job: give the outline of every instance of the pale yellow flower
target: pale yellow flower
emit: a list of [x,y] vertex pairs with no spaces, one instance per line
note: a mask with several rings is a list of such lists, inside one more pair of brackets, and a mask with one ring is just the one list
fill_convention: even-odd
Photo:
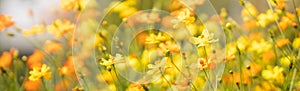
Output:
[[200,36],[196,37],[194,37],[190,40],[192,43],[197,45],[198,46],[196,47],[207,46],[218,41],[218,39],[214,39],[214,34],[212,33],[210,33],[206,30],[204,30]]
[[59,39],[60,38],[65,34],[69,32],[73,32],[73,31],[75,28],[75,24],[74,24],[67,20],[63,20],[63,21],[59,19],[57,20],[55,20],[52,24],[52,25],[47,26],[48,31],[53,34],[54,34],[55,38]]
[[184,9],[181,13],[180,11],[179,16],[176,17],[180,20],[178,21],[180,21],[186,24],[190,24],[194,22],[195,21],[195,17],[191,15],[191,11],[190,10],[186,8],[187,9]]
[[43,25],[34,25],[31,29],[27,30],[26,28],[23,32],[23,35],[26,36],[37,34],[44,32],[45,26]]

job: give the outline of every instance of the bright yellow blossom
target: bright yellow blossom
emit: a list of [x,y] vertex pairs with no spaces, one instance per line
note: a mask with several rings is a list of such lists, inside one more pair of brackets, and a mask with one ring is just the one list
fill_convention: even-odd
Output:
[[300,48],[300,38],[295,38],[292,45],[294,47],[292,48],[298,49],[296,48]]
[[262,76],[264,79],[274,81],[278,83],[283,84],[284,80],[284,77],[282,72],[285,70],[281,67],[277,66],[274,67],[268,66],[267,69],[262,71]]
[[164,41],[168,40],[167,39],[163,34],[164,33],[159,32],[156,36],[154,33],[151,33],[149,37],[146,38],[146,44],[154,44]]
[[278,15],[271,10],[269,10],[265,13],[260,13],[262,14],[258,15],[257,20],[258,20],[257,24],[262,27],[265,27],[272,22],[276,21],[278,19]]
[[34,81],[36,81],[40,79],[40,78],[44,78],[48,80],[52,79],[51,78],[51,72],[49,72],[50,68],[50,67],[44,64],[43,63],[42,67],[36,67],[38,66],[33,67],[33,70],[29,72],[30,75],[29,80]]

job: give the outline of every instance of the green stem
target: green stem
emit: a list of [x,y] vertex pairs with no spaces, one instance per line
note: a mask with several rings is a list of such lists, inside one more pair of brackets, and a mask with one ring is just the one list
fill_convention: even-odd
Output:
[[190,82],[195,91],[199,91],[198,90],[192,81],[190,81],[184,74],[177,66],[174,62],[172,58],[172,54],[170,54],[170,57],[172,65],[174,65],[177,70],[178,71],[179,71],[182,76],[187,80],[189,80],[189,82]]
[[214,91],[214,89],[210,80],[206,71],[205,70],[204,68],[203,70],[205,74],[205,76],[208,81],[209,85],[212,90],[213,91]]
[[42,78],[42,82],[43,88],[45,91],[48,91],[48,88],[47,90],[45,80],[46,79]]
[[293,7],[296,14],[298,26],[300,25],[300,19],[298,15],[298,13],[296,9],[296,7],[295,0],[291,0],[293,1]]

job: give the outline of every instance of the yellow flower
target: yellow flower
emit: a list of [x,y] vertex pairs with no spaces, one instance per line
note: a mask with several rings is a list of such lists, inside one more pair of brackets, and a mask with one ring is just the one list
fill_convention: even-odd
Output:
[[236,40],[237,46],[241,52],[242,51],[244,50],[248,47],[249,43],[249,39],[248,38],[243,36],[243,37],[238,38],[237,42]]
[[84,91],[82,87],[77,86],[73,88],[72,91]]
[[281,67],[277,66],[276,66],[272,68],[273,67],[269,66],[268,65],[267,70],[263,70],[262,72],[262,76],[264,79],[274,81],[278,83],[283,84],[284,80],[284,77],[282,72],[285,70]]
[[263,14],[258,15],[257,20],[258,20],[257,24],[263,27],[265,27],[270,23],[276,21],[278,19],[278,15],[271,10],[267,10],[267,12],[265,13],[261,13]]
[[44,25],[34,25],[31,29],[27,30],[25,30],[23,31],[23,35],[27,36],[37,34],[44,32],[44,27],[45,29]]
[[115,57],[114,57],[110,55],[109,54],[108,58],[101,58],[100,63],[98,64],[105,66],[107,70],[110,70],[111,69],[113,64],[117,63],[121,63],[124,62],[122,55],[118,54],[117,53]]
[[11,16],[5,16],[4,14],[0,14],[0,33],[2,31],[7,27],[13,26],[14,24],[13,20],[12,22],[11,20]]
[[209,45],[218,41],[218,39],[214,39],[213,36],[214,38],[214,34],[212,33],[210,33],[206,30],[204,30],[200,36],[196,37],[194,37],[190,40],[192,43],[197,45],[197,47],[205,46]]
[[186,8],[187,9],[183,9],[183,11],[178,14],[180,15],[176,17],[180,20],[178,21],[180,21],[186,24],[190,24],[194,22],[195,21],[195,17],[191,15],[191,11],[190,10]]
[[267,51],[271,49],[272,47],[272,45],[263,39],[260,40],[256,41],[254,41],[252,42],[249,47],[247,51],[250,52],[255,52],[259,54]]
[[40,78],[44,78],[48,80],[51,79],[51,72],[47,72],[50,70],[50,67],[44,64],[43,63],[42,67],[36,67],[38,66],[33,67],[33,70],[29,72],[30,75],[29,80],[34,81],[36,81],[40,79]]
[[294,47],[292,48],[298,49],[296,48],[300,48],[300,38],[295,38],[292,45]]
[[69,32],[72,32],[75,28],[75,24],[74,24],[67,20],[62,20],[64,21],[57,19],[59,20],[55,20],[52,25],[47,26],[47,28],[49,32],[54,34],[55,38],[59,39],[61,37],[65,34]]
[[168,39],[160,32],[156,35],[153,33],[151,33],[149,37],[146,38],[146,44],[154,44],[159,43],[163,41],[166,41]]
[[60,7],[65,10],[73,10],[71,9],[76,10],[80,11],[84,9],[82,8],[85,8],[86,5],[89,0],[61,0],[61,2]]
[[291,62],[290,61],[292,57],[288,56],[286,57],[284,57],[280,58],[280,63],[283,65],[288,67],[288,65],[289,67]]

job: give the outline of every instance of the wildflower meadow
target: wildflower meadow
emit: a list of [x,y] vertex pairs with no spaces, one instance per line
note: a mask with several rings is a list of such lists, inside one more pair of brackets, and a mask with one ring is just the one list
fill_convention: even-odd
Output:
[[300,0],[295,0],[0,0],[0,91],[300,91]]

